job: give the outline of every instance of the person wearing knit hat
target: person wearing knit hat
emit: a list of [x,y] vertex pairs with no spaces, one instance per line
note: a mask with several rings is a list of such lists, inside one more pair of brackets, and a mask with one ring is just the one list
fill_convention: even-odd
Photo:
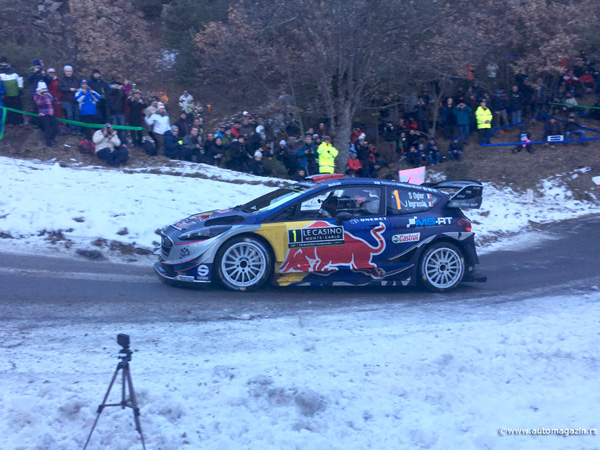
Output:
[[[75,94],[75,99],[79,104],[79,115],[82,122],[93,124],[96,123],[105,123],[106,121],[99,120],[97,105],[101,98],[100,94],[91,88],[86,79],[82,79],[80,83],[82,85]],[[92,139],[92,129],[88,127],[85,127],[85,134],[87,139]]]
[[48,91],[51,93],[55,100],[55,116],[58,118],[63,118],[63,111],[61,103],[62,95],[59,90],[58,83],[59,85],[59,80],[57,76],[56,77],[56,72],[54,68],[48,68],[47,72],[48,76],[51,80],[48,84]]
[[[144,115],[143,110],[149,106],[146,101],[142,96],[140,89],[133,89],[130,96],[127,98],[126,103],[129,108],[129,112],[128,125],[135,127],[142,127],[142,125]],[[143,132],[140,130],[131,130],[131,137],[134,144],[139,147],[143,147]]]
[[[6,91],[3,96],[4,106],[22,111],[21,93],[23,88],[23,79],[16,69],[8,63],[8,59],[3,55],[0,59],[0,80],[4,85]],[[16,125],[23,123],[23,115],[19,113],[15,113],[10,111],[5,111],[6,117],[6,124]]]
[[[29,92],[32,99],[36,91],[37,86],[39,81],[43,81],[49,84],[52,80],[46,73],[43,67],[43,61],[37,59],[33,61],[33,69],[25,76],[29,84]],[[36,110],[32,112],[37,112],[37,108]]]
[[44,132],[45,141],[47,146],[52,148],[56,147],[56,143],[55,139],[58,132],[58,124],[55,113],[55,99],[48,91],[48,87],[45,81],[38,81],[36,88],[36,92],[33,97],[39,116],[39,120],[40,126]]
[[93,140],[95,147],[95,153],[97,158],[105,162],[110,166],[116,167],[125,163],[128,158],[128,152],[127,147],[123,146],[118,134],[112,127],[112,123],[106,123],[102,129],[98,129],[93,135]]
[[100,95],[100,99],[96,105],[99,117],[100,123],[104,123],[108,121],[107,100],[107,95],[109,91],[109,87],[108,84],[102,77],[100,70],[96,69],[93,69],[90,78],[88,79],[88,83],[91,89],[98,93]]
[[249,171],[253,174],[259,176],[265,176],[266,172],[264,164],[262,160],[264,156],[260,150],[256,150],[253,155],[253,160],[249,164]]
[[167,115],[164,104],[161,102],[157,102],[155,111],[150,115],[145,118],[145,122],[150,129],[150,135],[155,141],[157,153],[164,145],[164,136],[167,132],[171,133],[171,128],[169,116]]
[[177,126],[173,125],[170,130],[164,133],[164,153],[168,158],[173,159],[191,161],[192,159],[192,148],[183,145],[183,140],[179,132],[180,131]]
[[[73,75],[73,67],[69,65],[65,65],[63,68],[63,76],[58,81],[58,90],[60,93],[60,100],[64,118],[70,120],[75,121],[79,121],[79,104],[75,98],[75,94],[78,90],[80,86],[78,79]],[[78,133],[82,130],[78,126],[71,124],[66,124],[72,133]]]
[[319,173],[333,174],[335,170],[335,159],[339,153],[337,149],[332,145],[330,136],[326,135],[323,138],[323,142],[319,146],[317,150],[319,166]]

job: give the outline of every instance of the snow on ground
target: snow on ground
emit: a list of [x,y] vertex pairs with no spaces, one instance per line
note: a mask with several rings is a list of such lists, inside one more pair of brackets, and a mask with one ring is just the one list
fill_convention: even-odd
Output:
[[[117,363],[115,333],[130,333],[135,351],[131,365],[133,381],[141,409],[141,422],[148,449],[256,450],[473,449],[599,449],[600,435],[501,436],[498,429],[597,429],[600,405],[597,375],[600,367],[597,345],[600,335],[600,293],[597,288],[568,297],[487,300],[449,300],[433,295],[430,302],[401,302],[382,307],[366,307],[325,315],[321,311],[297,316],[212,322],[137,324],[73,324],[10,322],[0,332],[0,448],[15,450],[69,450],[82,448]],[[141,449],[130,409],[106,408],[91,439],[90,449]],[[119,402],[120,386],[114,386],[109,402]]]
[[[84,247],[89,247],[89,243],[97,237],[152,248],[159,238],[154,231],[182,218],[197,212],[237,205],[274,189],[263,185],[239,184],[206,179],[176,176],[133,173],[95,168],[65,168],[57,164],[46,164],[0,157],[0,184],[3,194],[0,199],[0,231],[18,239],[3,239],[4,250],[12,249],[21,252],[29,250],[43,251],[43,247],[59,248],[45,242],[47,235],[39,236],[40,232],[62,230],[66,237]],[[237,182],[254,182],[261,178],[239,174]],[[232,171],[223,171],[225,179],[230,179]]]
[[[70,248],[90,248],[91,241],[102,238],[153,249],[158,241],[156,230],[194,213],[238,205],[275,188],[255,183],[260,181],[274,183],[282,180],[257,177],[204,165],[182,164],[157,169],[167,174],[180,173],[192,174],[199,171],[210,179],[146,173],[147,169],[119,170],[107,170],[96,167],[65,168],[58,165],[0,157],[0,185],[3,194],[0,198],[0,232],[16,239],[2,239],[3,251],[38,252],[57,254],[69,253],[62,245],[49,245],[47,232],[62,230],[64,236],[74,243]],[[484,201],[481,209],[464,211],[474,222],[474,227],[479,243],[495,248],[491,244],[498,239],[527,230],[530,222],[541,223],[567,219],[587,214],[600,213],[600,205],[574,200],[558,179],[547,181],[535,192],[531,205],[527,197],[508,188],[499,189],[489,184],[484,187]],[[138,263],[148,264],[147,258]]]

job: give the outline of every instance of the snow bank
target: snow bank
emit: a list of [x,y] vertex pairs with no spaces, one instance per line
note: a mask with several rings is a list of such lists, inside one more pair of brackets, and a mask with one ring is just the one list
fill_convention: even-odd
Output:
[[[148,169],[107,170],[97,167],[64,168],[59,165],[0,157],[0,184],[3,194],[0,198],[0,232],[18,239],[3,239],[3,250],[47,252],[65,252],[64,246],[48,244],[46,232],[62,230],[65,238],[71,240],[73,248],[89,247],[90,242],[98,238],[117,241],[151,249],[158,241],[156,230],[191,214],[207,210],[223,208],[240,204],[274,189],[258,182],[273,183],[281,180],[257,177],[203,165],[182,163],[155,169],[168,175],[144,173]],[[485,185],[482,209],[464,211],[473,221],[479,246],[494,248],[493,241],[527,230],[531,222],[542,223],[567,219],[600,212],[600,208],[597,204],[575,200],[558,179],[546,182],[533,194],[533,201],[529,204],[527,196],[506,188],[499,189],[490,184]],[[171,175],[175,173],[191,174],[195,171],[216,179],[191,178]]]
[[[63,234],[70,240],[84,242],[98,238],[137,244],[151,249],[159,238],[154,231],[194,213],[243,203],[274,188],[261,185],[240,184],[196,178],[131,173],[95,168],[64,168],[57,164],[52,165],[0,157],[0,176],[3,194],[0,198],[0,231],[15,237],[23,237],[14,244],[23,251],[30,245],[39,247],[41,239],[38,235],[44,230],[71,230]],[[259,177],[249,177],[241,173],[238,182],[255,181]]]

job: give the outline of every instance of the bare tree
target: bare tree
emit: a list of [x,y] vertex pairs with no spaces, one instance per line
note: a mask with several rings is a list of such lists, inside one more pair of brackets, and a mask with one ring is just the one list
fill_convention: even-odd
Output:
[[[237,64],[234,60],[227,64],[227,71],[241,73],[253,73],[258,84],[264,84],[269,78],[278,84],[264,87],[272,89],[285,84],[296,99],[302,95],[309,95],[325,114],[336,145],[341,152],[338,169],[343,169],[347,158],[347,147],[353,119],[364,100],[389,83],[391,78],[414,62],[415,47],[428,40],[432,34],[433,18],[441,16],[436,13],[442,2],[432,0],[279,0],[273,3],[242,1],[228,22],[199,35],[195,41],[204,54],[205,72],[219,73],[218,64],[222,64],[222,59],[210,59],[225,50],[219,46],[219,40],[229,42],[228,36],[234,36],[238,30],[250,30],[251,38],[248,42],[238,40],[237,49],[244,56],[258,54],[268,61],[268,67],[262,67],[251,59],[245,64]],[[263,69],[267,76],[262,76]]]

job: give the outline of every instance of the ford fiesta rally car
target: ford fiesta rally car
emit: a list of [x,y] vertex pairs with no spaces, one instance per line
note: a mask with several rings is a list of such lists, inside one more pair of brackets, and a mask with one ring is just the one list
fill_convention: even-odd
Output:
[[393,285],[410,286],[419,283],[429,290],[439,292],[450,290],[463,281],[485,281],[486,277],[475,272],[474,268],[478,261],[471,224],[460,208],[478,208],[482,201],[482,184],[474,181],[449,181],[430,186],[423,186],[367,178],[344,178],[340,175],[326,175],[278,189],[245,204],[228,209],[195,214],[161,230],[161,246],[156,253],[160,259],[154,266],[156,273],[166,282],[208,283],[215,281],[234,291],[254,290],[269,282],[281,286],[330,285]]

